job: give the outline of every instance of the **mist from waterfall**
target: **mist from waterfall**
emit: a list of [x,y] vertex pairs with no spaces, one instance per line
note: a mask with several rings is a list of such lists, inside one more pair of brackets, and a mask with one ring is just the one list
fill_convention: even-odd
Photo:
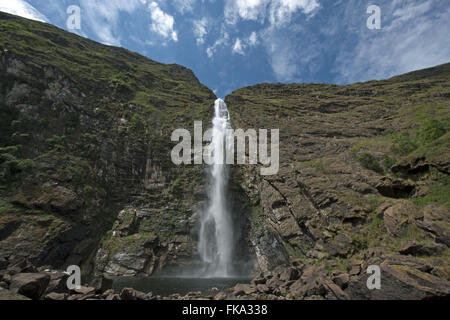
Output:
[[208,148],[208,155],[212,164],[208,167],[209,174],[208,189],[208,206],[201,216],[200,221],[200,231],[199,236],[198,251],[203,262],[203,268],[202,272],[203,276],[216,277],[227,277],[232,276],[232,260],[234,244],[234,237],[231,217],[229,209],[227,206],[227,192],[229,169],[226,164],[226,156],[227,152],[231,152],[229,140],[231,132],[226,129],[231,129],[230,119],[227,107],[225,103],[222,99],[216,99],[214,106],[215,111],[212,123],[212,131],[211,142]]

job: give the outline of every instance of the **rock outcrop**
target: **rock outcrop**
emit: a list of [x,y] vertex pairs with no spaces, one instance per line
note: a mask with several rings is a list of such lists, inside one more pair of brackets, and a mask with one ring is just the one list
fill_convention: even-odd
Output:
[[212,91],[201,84],[190,70],[178,65],[164,65],[124,49],[106,46],[46,24],[17,17],[0,12],[0,118],[1,124],[0,147],[0,256],[2,269],[27,259],[37,266],[48,265],[58,268],[73,264],[81,266],[83,273],[92,274],[96,255],[98,259],[96,270],[120,274],[149,273],[170,264],[179,264],[188,258],[194,260],[195,239],[191,239],[192,219],[197,205],[204,197],[203,166],[176,167],[171,161],[170,153],[174,143],[170,139],[173,128],[193,129],[193,120],[201,120],[209,124],[215,96]]

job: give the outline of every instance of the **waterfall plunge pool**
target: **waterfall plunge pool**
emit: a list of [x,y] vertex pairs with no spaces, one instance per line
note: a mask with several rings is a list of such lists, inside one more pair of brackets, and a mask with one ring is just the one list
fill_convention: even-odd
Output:
[[246,277],[208,278],[169,277],[154,277],[136,276],[132,277],[128,276],[110,276],[108,278],[113,280],[113,289],[119,291],[126,287],[130,287],[136,290],[146,293],[151,292],[155,295],[166,296],[177,293],[177,294],[184,295],[190,292],[199,291],[204,295],[216,294],[210,291],[213,287],[221,290],[232,287],[239,283],[250,283],[250,278]]

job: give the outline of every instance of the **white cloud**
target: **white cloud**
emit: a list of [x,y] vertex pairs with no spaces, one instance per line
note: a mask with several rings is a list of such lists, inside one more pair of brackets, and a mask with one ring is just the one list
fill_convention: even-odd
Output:
[[152,21],[151,27],[152,31],[153,31],[164,37],[172,40],[176,42],[178,39],[177,33],[174,29],[174,18],[170,15],[161,10],[159,6],[155,1],[149,4],[150,13]]
[[290,23],[292,15],[298,11],[302,11],[304,14],[308,15],[312,14],[315,10],[319,8],[320,6],[317,0],[278,0],[276,1],[272,1],[269,11],[269,20],[272,26],[280,27]]
[[172,0],[174,8],[181,14],[184,14],[188,12],[191,13],[193,12],[193,7],[195,6],[196,0]]
[[307,15],[314,13],[320,6],[318,0],[230,0],[226,2],[224,12],[225,20],[228,24],[235,25],[240,19],[258,21],[263,23],[267,17],[271,25],[272,26],[279,27],[289,23],[293,14],[300,11]]
[[229,40],[229,34],[226,32],[222,32],[222,34],[220,38],[216,40],[214,44],[206,49],[207,54],[209,58],[212,58],[215,53],[219,47],[221,47],[227,45]]
[[226,22],[229,24],[235,24],[240,17],[244,20],[253,20],[264,19],[266,11],[266,7],[270,0],[230,0],[226,2],[225,9],[224,13]]
[[[394,1],[390,13],[385,9],[382,29],[374,32],[363,28],[360,32],[356,44],[349,48],[342,48],[340,53],[337,57],[335,71],[339,73],[338,82],[352,82],[387,78],[391,76],[448,62],[450,61],[450,43],[449,39],[450,27],[448,20],[450,13],[450,7],[437,2],[410,1],[406,2]],[[432,3],[435,7],[430,11]]]
[[0,11],[20,16],[26,18],[38,21],[44,22],[48,22],[49,20],[35,8],[25,1],[21,0],[0,0]]
[[105,0],[80,0],[80,4],[82,11],[82,23],[87,26],[92,30],[102,43],[110,45],[120,45],[120,38],[118,34],[120,30],[119,21],[120,11],[131,13],[137,9],[143,2],[139,0],[131,0],[127,1],[115,0],[103,1]]
[[243,44],[242,46],[241,41],[238,37],[235,41],[234,46],[233,44],[232,52],[235,53],[243,55],[245,55],[244,51],[243,50]]
[[238,54],[245,55],[245,51],[244,50],[248,47],[252,47],[257,45],[258,41],[256,32],[252,32],[249,37],[242,40],[240,38],[236,38],[236,39],[232,48],[232,52],[234,55],[234,53]]
[[200,45],[204,43],[205,39],[204,39],[208,32],[208,20],[205,16],[201,19],[193,21],[193,31],[196,38],[197,44]]
[[257,36],[256,32],[252,32],[248,39],[248,44],[251,46],[255,46],[258,42]]

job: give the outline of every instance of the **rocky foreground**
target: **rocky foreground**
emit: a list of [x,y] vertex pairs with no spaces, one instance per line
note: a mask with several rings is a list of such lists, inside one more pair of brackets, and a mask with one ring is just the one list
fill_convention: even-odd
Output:
[[[174,294],[167,296],[156,295],[151,292],[145,293],[129,288],[124,288],[119,292],[112,289],[112,280],[102,277],[94,278],[89,284],[70,291],[66,284],[69,276],[66,272],[34,267],[26,262],[11,266],[0,272],[0,300],[145,300],[310,300],[406,299],[422,300],[437,299],[450,299],[450,282],[442,278],[449,276],[449,266],[440,264],[439,260],[427,260],[411,255],[434,249],[411,245],[399,254],[386,254],[379,250],[370,251],[364,260],[354,261],[347,267],[347,272],[339,271],[330,272],[326,265],[296,265],[279,268],[271,272],[261,273],[247,284],[240,284],[222,291],[212,287],[209,293],[191,292],[184,295]],[[366,272],[368,265],[379,265],[381,270],[381,289],[368,290],[367,281],[369,276]],[[0,261],[5,265],[8,261]]]

